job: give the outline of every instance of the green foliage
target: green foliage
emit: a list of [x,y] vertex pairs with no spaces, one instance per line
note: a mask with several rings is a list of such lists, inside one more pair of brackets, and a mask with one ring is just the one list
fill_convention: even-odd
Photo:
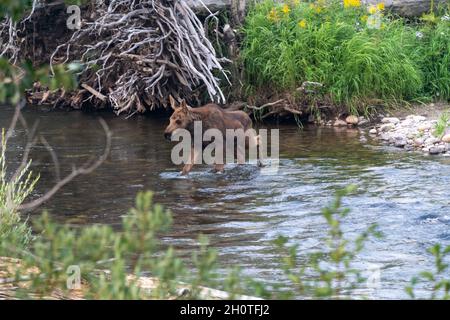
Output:
[[449,15],[450,11],[447,11],[446,16],[436,17],[434,22],[416,26],[416,34],[419,36],[416,41],[417,45],[413,47],[411,55],[416,65],[422,73],[423,83],[422,94],[437,99],[446,101],[450,99],[450,20]]
[[2,129],[1,140],[0,163],[0,247],[9,242],[13,242],[18,249],[22,249],[29,243],[32,238],[30,229],[26,222],[22,221],[17,210],[18,207],[32,191],[40,176],[34,177],[32,172],[29,169],[30,161],[16,171],[10,178],[7,174],[6,157],[6,134],[4,129]]
[[67,92],[77,87],[77,83],[75,73],[81,69],[81,65],[77,63],[73,63],[66,65],[61,64],[59,65],[53,66],[53,75],[50,76],[50,72],[49,67],[43,67],[35,70],[29,62],[25,63],[20,67],[14,66],[5,58],[0,58],[0,104],[8,103],[17,104],[23,95],[25,89],[31,88],[34,82],[39,81],[42,85],[47,86],[51,91],[60,88],[64,88]]
[[450,83],[448,76],[450,71],[449,50],[449,21],[441,19],[435,24],[415,26],[409,25],[401,19],[383,15],[383,11],[377,9],[371,13],[361,6],[343,7],[340,1],[333,0],[310,3],[295,1],[288,1],[283,5],[268,0],[255,5],[249,12],[244,29],[245,37],[242,52],[245,68],[246,82],[251,89],[273,87],[277,90],[292,91],[306,81],[322,82],[325,86],[320,98],[329,97],[336,104],[344,104],[353,108],[381,99],[385,102],[409,101],[425,96],[448,99]]
[[31,6],[33,2],[33,0],[2,0],[0,3],[0,19],[6,17],[12,17],[13,21],[18,21],[23,15]]
[[434,131],[433,133],[435,136],[440,138],[445,133],[446,129],[450,127],[450,117],[448,113],[444,111],[438,119],[435,125]]
[[405,289],[411,298],[415,298],[415,287],[421,282],[432,290],[429,299],[443,299],[447,300],[450,299],[450,279],[448,278],[449,272],[449,265],[444,261],[450,257],[450,246],[443,247],[439,244],[436,244],[428,250],[435,260],[435,270],[431,271],[424,271],[412,279],[409,287],[408,285]]
[[[170,213],[158,205],[152,205],[152,194],[148,192],[138,194],[135,207],[123,219],[123,232],[118,232],[113,230],[111,226],[105,226],[95,225],[80,229],[73,228],[52,222],[47,213],[35,221],[33,229],[38,234],[26,250],[16,251],[15,243],[6,243],[1,249],[0,254],[21,259],[20,271],[17,275],[17,281],[21,281],[24,275],[31,284],[26,290],[17,292],[23,297],[29,294],[48,295],[58,289],[68,292],[66,285],[68,268],[75,265],[80,268],[82,277],[88,283],[88,287],[84,290],[84,297],[99,299],[131,299],[142,298],[143,294],[133,279],[127,278],[127,274],[140,275],[142,269],[151,270],[152,275],[158,276],[160,280],[156,290],[152,291],[153,296],[159,298],[167,298],[168,294],[173,294],[175,289],[172,281],[179,275],[182,268],[180,260],[174,256],[172,248],[161,256],[157,256],[155,252],[156,248],[155,237],[159,232],[163,232],[170,223]],[[36,268],[40,271],[35,273],[26,272],[31,268]]]

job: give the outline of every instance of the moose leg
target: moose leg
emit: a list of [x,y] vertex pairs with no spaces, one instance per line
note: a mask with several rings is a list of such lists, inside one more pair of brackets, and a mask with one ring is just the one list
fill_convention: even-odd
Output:
[[196,159],[197,159],[199,154],[195,149],[194,147],[191,147],[190,156],[190,163],[186,163],[183,168],[181,174],[183,175],[187,175],[191,170],[194,164]]
[[224,164],[215,164],[214,168],[214,172],[218,172],[222,173],[224,170]]
[[263,167],[265,166],[263,162],[262,152],[260,152],[260,151],[262,147],[262,143],[260,135],[254,136],[257,149],[257,166],[259,167]]
[[215,162],[213,171],[217,173],[220,172],[221,174],[224,170],[224,167],[226,159],[226,147],[224,144],[223,149],[222,156],[222,160],[221,158],[222,163],[216,163]]

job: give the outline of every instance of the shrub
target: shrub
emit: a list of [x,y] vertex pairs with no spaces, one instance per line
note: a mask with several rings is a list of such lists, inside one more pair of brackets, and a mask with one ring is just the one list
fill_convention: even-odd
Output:
[[251,91],[260,88],[271,88],[291,92],[305,81],[319,82],[324,84],[321,100],[328,96],[335,105],[346,105],[354,108],[382,101],[389,104],[401,101],[410,101],[426,96],[448,99],[449,83],[448,79],[449,65],[449,45],[448,38],[449,22],[443,18],[435,25],[427,24],[418,26],[407,24],[404,20],[385,15],[383,6],[363,8],[358,0],[341,2],[334,0],[321,0],[311,3],[296,1],[288,1],[284,4],[276,4],[268,0],[255,5],[249,12],[244,29],[245,36],[242,51],[247,84]]
[[431,97],[436,99],[445,101],[450,99],[450,16],[448,14],[437,18],[431,22],[418,26],[416,32],[417,44],[413,53],[413,58],[416,64],[421,70],[423,77],[423,95]]
[[7,174],[6,157],[6,131],[2,129],[1,137],[0,164],[0,246],[9,242],[13,242],[18,251],[23,248],[31,241],[31,230],[26,222],[21,219],[17,208],[32,191],[40,176],[33,177],[32,171],[29,171],[30,162],[26,163],[20,168],[9,178]]

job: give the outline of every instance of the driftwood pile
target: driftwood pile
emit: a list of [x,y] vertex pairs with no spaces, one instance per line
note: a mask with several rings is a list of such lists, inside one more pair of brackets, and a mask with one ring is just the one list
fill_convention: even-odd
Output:
[[[82,8],[81,28],[73,31],[70,37],[58,45],[50,58],[50,67],[62,63],[79,62],[83,69],[78,75],[80,86],[78,91],[68,93],[61,90],[51,92],[37,83],[34,88],[27,91],[28,101],[34,103],[59,103],[79,108],[85,105],[98,108],[111,106],[117,114],[141,112],[167,106],[170,95],[179,100],[186,99],[196,106],[202,99],[224,103],[225,98],[219,86],[219,77],[222,73],[222,79],[227,79],[213,47],[206,35],[203,25],[186,2],[182,0],[110,0],[108,1],[93,1],[86,7]],[[0,35],[2,39],[0,55],[9,57],[13,63],[21,60],[17,36],[17,26],[9,19],[0,24]],[[49,5],[35,2],[30,13],[20,24],[32,23],[37,7]]]

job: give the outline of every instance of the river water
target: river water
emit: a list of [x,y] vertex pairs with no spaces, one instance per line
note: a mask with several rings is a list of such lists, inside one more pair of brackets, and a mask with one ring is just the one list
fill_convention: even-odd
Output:
[[[106,162],[92,174],[78,178],[65,187],[44,206],[57,221],[78,225],[97,223],[119,226],[122,217],[133,204],[136,193],[141,190],[154,190],[155,199],[173,212],[173,229],[161,239],[167,245],[173,245],[185,256],[197,248],[199,233],[207,235],[212,246],[218,249],[221,265],[225,267],[241,266],[244,274],[271,283],[284,281],[279,265],[280,260],[271,243],[280,234],[299,244],[300,253],[319,248],[328,227],[319,210],[332,201],[335,191],[349,184],[357,184],[358,192],[344,200],[344,205],[352,209],[343,226],[350,237],[361,233],[372,223],[377,223],[384,236],[380,239],[371,239],[357,261],[358,267],[371,270],[380,281],[368,289],[355,292],[356,297],[395,299],[407,297],[404,288],[412,277],[421,271],[433,268],[433,258],[426,249],[435,243],[450,245],[450,157],[431,157],[416,153],[410,153],[381,145],[358,129],[310,128],[300,129],[293,125],[280,125],[280,166],[277,175],[263,175],[256,167],[249,165],[228,167],[224,174],[213,174],[207,166],[195,167],[188,178],[179,176],[180,167],[170,162],[171,143],[163,139],[166,118],[136,117],[127,120],[107,113],[64,112],[60,111],[46,112],[27,107],[24,114],[29,123],[39,119],[38,131],[49,141],[58,157],[63,174],[69,172],[73,163],[78,164],[102,152],[104,145],[104,138],[97,116],[103,116],[113,133],[112,151]],[[33,167],[41,176],[35,195],[41,194],[55,183],[52,158],[44,147],[37,147],[32,150]],[[10,161],[17,162],[23,150],[24,132],[18,128],[10,144]],[[6,127],[14,110],[6,109],[0,118],[0,126]],[[427,295],[426,288],[420,293]]]

